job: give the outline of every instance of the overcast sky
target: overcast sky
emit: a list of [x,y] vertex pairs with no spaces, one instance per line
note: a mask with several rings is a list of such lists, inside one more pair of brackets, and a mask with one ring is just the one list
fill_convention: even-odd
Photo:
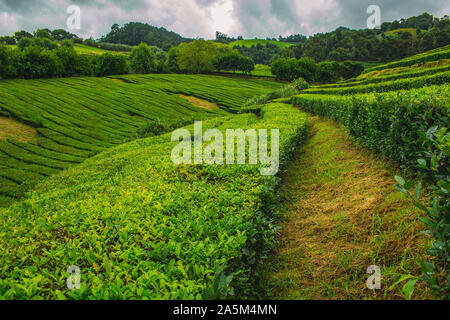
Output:
[[38,28],[67,29],[67,8],[74,4],[81,8],[81,30],[69,30],[85,38],[92,36],[97,38],[109,32],[111,25],[115,23],[122,24],[133,20],[167,28],[187,37],[214,38],[216,29],[235,37],[242,34],[245,38],[264,37],[275,37],[298,33],[309,35],[333,30],[340,26],[355,28],[365,28],[368,15],[366,11],[369,5],[378,5],[381,9],[381,18],[383,22],[412,16],[427,12],[439,17],[450,13],[450,0],[444,0],[0,0],[0,35],[7,35],[19,30],[24,29],[30,32]]

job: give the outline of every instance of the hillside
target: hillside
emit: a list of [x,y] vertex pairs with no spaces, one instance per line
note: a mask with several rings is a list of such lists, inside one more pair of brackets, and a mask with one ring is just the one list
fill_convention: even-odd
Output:
[[175,32],[169,31],[162,27],[159,28],[151,25],[137,22],[130,22],[121,27],[116,24],[111,27],[111,32],[101,38],[101,41],[105,42],[130,45],[133,46],[139,45],[142,41],[149,45],[154,46],[167,50],[172,46],[176,46],[183,42],[189,42],[193,39],[184,38]]
[[[5,205],[12,202],[13,198],[20,197],[44,177],[52,175],[108,148],[139,137],[147,132],[154,133],[197,120],[205,119],[225,114],[225,110],[235,111],[251,96],[280,87],[278,83],[266,81],[234,79],[210,76],[156,75],[127,76],[104,78],[74,78],[30,81],[20,80],[0,81],[0,116],[7,121],[5,126],[0,126],[0,133],[9,132],[7,140],[0,139],[0,204]],[[197,107],[178,95],[179,93],[208,100],[220,105],[223,110],[207,110]],[[26,131],[15,125],[17,121],[27,127]]]

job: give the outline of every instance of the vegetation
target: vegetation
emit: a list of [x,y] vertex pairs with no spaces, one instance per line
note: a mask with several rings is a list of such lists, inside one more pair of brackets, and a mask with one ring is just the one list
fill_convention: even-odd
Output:
[[183,42],[189,42],[191,39],[184,38],[174,32],[166,30],[165,28],[158,28],[147,24],[136,22],[130,22],[121,27],[117,24],[115,24],[111,27],[111,31],[105,36],[101,38],[101,42],[105,42],[123,44],[134,46],[138,45],[143,42],[151,46],[156,46],[165,50],[168,50],[171,46],[176,46]]
[[271,67],[271,72],[280,79],[291,80],[301,77],[310,82],[319,82],[326,83],[335,82],[343,77],[346,79],[352,78],[358,76],[363,70],[363,66],[358,63],[354,63],[347,61],[343,63],[340,63],[332,61],[324,61],[316,64],[313,59],[307,58],[302,58],[298,60],[294,58],[280,58],[273,63]]
[[[347,60],[358,61],[391,61],[399,59],[436,48],[449,45],[450,33],[450,20],[446,17],[439,19],[425,13],[423,15],[404,20],[400,22],[386,23],[379,29],[352,30],[347,28],[341,27],[332,32],[326,33],[320,33],[308,38],[307,41],[285,49],[278,57],[299,59],[303,57],[308,57],[313,59],[317,62],[328,60],[335,61],[343,61]],[[421,30],[416,36],[409,31],[385,32],[400,29],[402,28],[417,28]]]
[[[4,268],[0,282],[0,294],[3,299],[37,298],[54,299],[144,299],[193,299],[243,297],[253,292],[252,283],[257,279],[255,272],[274,243],[274,214],[272,205],[279,178],[262,176],[255,165],[233,166],[176,166],[170,160],[170,151],[174,144],[170,142],[170,134],[159,137],[140,140],[111,149],[77,167],[49,179],[28,199],[0,212],[2,223],[0,230],[1,252],[0,259]],[[284,167],[295,148],[306,136],[306,117],[291,106],[280,104],[271,104],[262,109],[262,120],[251,114],[221,118],[205,123],[207,127],[223,130],[231,128],[280,128],[280,141],[281,163]],[[63,288],[66,278],[66,267],[74,264],[82,267],[83,279],[81,290],[71,291]]]
[[[249,97],[279,88],[279,84],[267,81],[232,79],[210,76],[150,75],[146,76],[126,76],[107,78],[85,78],[55,79],[36,81],[12,80],[0,82],[0,115],[17,119],[35,130],[35,141],[25,142],[19,139],[27,132],[20,127],[15,133],[16,138],[8,137],[8,140],[0,140],[0,177],[0,193],[2,197],[0,205],[4,205],[21,196],[43,178],[82,161],[110,147],[141,137],[147,133],[160,134],[176,125],[183,125],[192,121],[194,117],[200,120],[223,114],[222,110],[207,110],[194,106],[186,100],[178,96],[179,92],[212,101],[228,110],[237,110]],[[155,121],[163,124],[161,131],[155,131]]]

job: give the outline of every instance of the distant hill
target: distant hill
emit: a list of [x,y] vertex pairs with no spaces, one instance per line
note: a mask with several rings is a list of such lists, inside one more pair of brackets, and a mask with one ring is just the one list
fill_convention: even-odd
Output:
[[152,46],[156,46],[166,50],[173,46],[176,46],[183,42],[189,42],[194,39],[184,38],[180,35],[172,31],[169,31],[162,27],[160,28],[151,25],[138,22],[130,22],[121,27],[117,24],[113,25],[110,32],[105,36],[101,38],[101,42],[118,43],[132,46],[139,45],[142,41]]

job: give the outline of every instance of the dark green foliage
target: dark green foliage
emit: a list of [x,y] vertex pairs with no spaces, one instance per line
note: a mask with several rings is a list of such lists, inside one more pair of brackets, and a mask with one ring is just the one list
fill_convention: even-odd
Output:
[[[326,33],[319,33],[310,37],[303,43],[284,49],[275,59],[282,57],[287,58],[293,58],[309,57],[318,62],[327,60],[340,61],[350,60],[357,61],[391,61],[400,59],[415,54],[443,46],[448,45],[450,40],[450,26],[448,18],[437,19],[426,13],[420,16],[402,20],[401,22],[385,23],[381,29],[372,29],[353,30],[343,27],[339,27],[334,31]],[[420,29],[418,35],[413,35],[408,32],[385,33],[388,31],[396,30],[402,28],[416,28]]]
[[424,76],[402,79],[381,82],[379,83],[363,84],[347,87],[321,87],[311,88],[305,91],[305,93],[336,95],[347,95],[361,93],[379,92],[377,93],[392,91],[407,89],[420,88],[426,86],[445,84],[450,81],[450,71],[442,72],[429,76]]
[[408,91],[400,91],[374,95],[349,96],[345,97],[333,96],[312,95],[308,94],[292,97],[292,103],[307,111],[334,119],[341,122],[348,128],[351,135],[361,141],[376,153],[387,157],[407,168],[415,169],[418,157],[427,150],[423,143],[422,137],[432,126],[444,127],[448,126],[449,112],[448,105],[450,93],[450,85],[444,85]]
[[140,74],[144,74],[153,73],[157,71],[157,66],[156,55],[152,48],[150,48],[146,43],[141,43],[140,45],[134,48],[130,56],[130,65],[132,73]]
[[254,62],[256,64],[270,65],[272,62],[274,57],[282,52],[282,49],[278,46],[269,43],[265,45],[257,44],[250,47],[245,46],[235,46],[234,49],[238,50],[239,53],[247,57],[251,58]]
[[431,61],[437,61],[443,59],[450,59],[450,45],[443,47],[439,48],[420,54],[409,57],[405,59],[387,64],[381,65],[367,69],[363,72],[366,73],[391,68],[402,67],[406,67],[414,65],[418,63],[423,63]]
[[421,132],[421,136],[426,150],[423,154],[423,158],[418,160],[418,167],[424,171],[433,182],[428,188],[432,194],[431,199],[427,202],[421,199],[422,189],[422,183],[417,184],[412,192],[410,191],[413,185],[413,181],[407,182],[401,177],[396,177],[398,189],[410,197],[415,203],[416,207],[423,211],[427,215],[418,219],[427,227],[426,234],[432,236],[434,240],[426,252],[434,258],[433,262],[425,262],[421,261],[421,265],[424,280],[428,283],[431,290],[436,296],[445,299],[450,297],[450,216],[450,184],[449,167],[450,145],[450,135],[447,127],[442,127],[436,126],[431,128],[425,133]]
[[183,42],[187,42],[190,41],[173,32],[168,31],[164,28],[159,28],[146,24],[135,22],[125,24],[122,28],[116,24],[112,26],[110,33],[100,39],[103,42],[118,43],[133,46],[138,45],[142,42],[149,44],[147,45],[156,46],[168,50],[171,46],[176,46]]
[[339,63],[332,61],[324,61],[318,64],[315,63],[313,59],[305,57],[299,59],[291,58],[280,58],[273,63],[271,69],[272,73],[280,79],[291,80],[301,77],[308,82],[317,82],[326,83],[335,82],[341,78],[341,77],[346,79],[352,77],[357,76],[362,72],[363,68],[361,64],[350,62]]
[[58,57],[53,51],[39,47],[35,46],[31,46],[26,48],[18,54],[18,74],[25,79],[48,78],[61,76],[63,71],[63,67],[61,62]]
[[8,45],[15,45],[16,43],[16,41],[14,37],[6,36],[0,36],[0,44],[4,43]]
[[17,76],[18,70],[17,71],[18,63],[18,55],[16,50],[10,48],[3,44],[0,44],[0,79],[13,78]]
[[17,42],[18,42],[23,38],[33,38],[33,35],[30,33],[26,31],[22,30],[23,31],[18,31],[14,33],[14,37],[16,41]]
[[105,54],[98,56],[96,60],[95,75],[100,77],[105,76],[114,75],[127,74],[129,71],[129,64],[127,58],[124,56],[119,54],[105,53]]
[[219,72],[223,70],[226,71],[241,71],[245,73],[251,73],[255,68],[252,58],[245,57],[235,51],[231,51],[233,52],[228,52],[220,53],[215,57],[214,62],[215,67]]

